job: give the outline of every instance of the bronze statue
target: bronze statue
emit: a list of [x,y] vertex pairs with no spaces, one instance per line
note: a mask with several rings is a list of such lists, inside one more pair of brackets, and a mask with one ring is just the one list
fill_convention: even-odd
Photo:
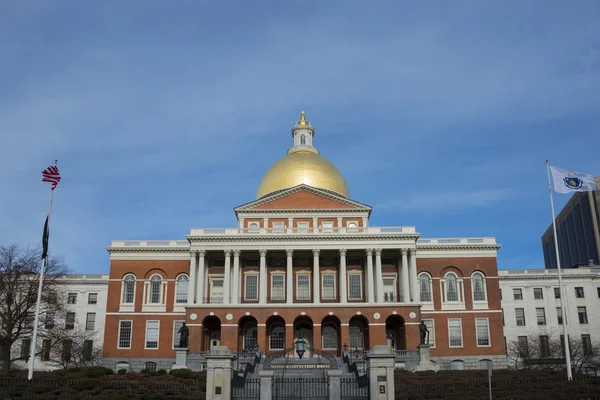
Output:
[[183,324],[179,330],[178,333],[180,334],[179,347],[180,348],[187,348],[188,346],[189,333],[189,329],[186,325],[186,322],[183,322]]
[[429,332],[426,325],[425,324],[422,320],[419,326],[420,332],[420,343],[421,345],[428,344],[429,340]]

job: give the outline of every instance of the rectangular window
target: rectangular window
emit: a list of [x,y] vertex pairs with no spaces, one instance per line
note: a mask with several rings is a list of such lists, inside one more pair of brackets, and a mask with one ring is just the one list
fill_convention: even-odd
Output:
[[158,349],[159,329],[159,321],[154,320],[146,321],[146,336],[145,349]]
[[70,304],[76,304],[77,298],[77,293],[68,293],[68,299],[67,303]]
[[324,300],[336,300],[336,274],[322,274],[322,296]]
[[362,299],[362,275],[358,274],[348,274],[348,284],[349,288],[348,293],[348,300],[358,300]]
[[183,326],[183,320],[179,320],[181,321],[174,321],[173,336],[173,346],[171,346],[175,349],[179,348],[180,337],[181,335],[182,334],[178,333],[180,328]]
[[533,289],[534,295],[534,299],[538,300],[543,299],[543,289],[541,288],[535,288]]
[[428,334],[429,336],[429,343],[430,347],[435,347],[435,327],[434,320],[432,319],[425,319],[423,320],[429,332]]
[[278,233],[283,233],[285,228],[285,227],[283,222],[273,222],[272,228],[273,232]]
[[97,301],[98,293],[89,293],[88,296],[88,304],[97,304]]
[[46,314],[45,327],[47,329],[53,329],[55,324],[55,313],[51,311],[48,311]]
[[258,275],[251,274],[253,275],[245,275],[245,300],[254,301],[258,300]]
[[95,328],[96,313],[87,313],[86,320],[86,330],[94,330]]
[[21,349],[20,356],[22,359],[26,359],[30,356],[31,346],[31,339],[23,339],[21,343]]
[[578,317],[579,315],[579,320],[580,324],[588,324],[588,319],[587,314],[586,307],[577,307]]
[[396,283],[395,279],[391,278],[384,278],[383,281],[383,285],[384,301],[387,302],[394,302],[396,298]]
[[581,335],[582,345],[582,350],[584,355],[587,356],[592,355],[593,351],[592,345],[591,338],[589,334],[583,334]]
[[575,292],[576,298],[584,298],[584,288],[582,287],[575,287]]
[[476,321],[476,329],[477,343],[478,347],[483,347],[490,346],[489,320],[486,318],[477,318]]
[[462,327],[460,318],[449,318],[448,321],[449,339],[449,343],[450,347],[462,347]]
[[297,300],[310,300],[310,275],[306,274],[297,274],[297,281],[296,296]]
[[546,325],[545,309],[543,308],[536,308],[536,313],[537,325]]
[[72,344],[72,340],[63,340],[62,345],[62,361],[64,362],[68,362],[71,360]]
[[524,309],[522,308],[516,308],[515,311],[516,321],[516,325],[519,326],[524,326],[526,325]]
[[127,321],[121,320],[119,322],[119,326],[118,349],[127,349],[131,348],[132,326],[132,320]]
[[563,311],[561,307],[557,307],[556,309],[557,317],[557,321],[559,325],[562,325],[563,323]]
[[554,298],[556,299],[560,299],[561,295],[561,292],[559,287],[555,287],[553,288],[554,292]]
[[57,294],[54,292],[50,292],[47,296],[47,303],[50,304],[57,304]]
[[329,221],[326,221],[322,222],[322,232],[327,233],[331,233],[333,230],[333,222]]
[[303,233],[307,233],[309,228],[309,223],[307,222],[298,222],[297,225],[297,232]]
[[276,275],[271,275],[271,299],[273,300],[280,301],[285,300],[285,276],[280,274]]
[[514,300],[523,300],[522,289],[515,289],[517,288],[513,289],[513,296]]
[[210,303],[215,304],[222,304],[223,302],[224,284],[224,280],[222,279],[211,279]]
[[255,267],[258,268],[259,266],[259,260],[257,259],[246,259],[244,265],[246,266],[244,267],[255,268]]
[[529,356],[528,341],[528,337],[526,336],[518,336],[518,345],[519,353],[522,358],[526,358]]
[[73,312],[68,312],[67,314],[66,312],[65,325],[65,329],[68,330],[74,329],[75,321],[75,313]]
[[93,340],[84,340],[83,347],[83,357],[84,361],[92,361],[93,351]]
[[42,345],[42,350],[41,357],[42,361],[48,361],[50,360],[51,342],[49,339],[44,339]]
[[549,357],[550,356],[549,337],[546,335],[541,335],[543,336],[539,336],[540,350],[540,357],[545,358]]

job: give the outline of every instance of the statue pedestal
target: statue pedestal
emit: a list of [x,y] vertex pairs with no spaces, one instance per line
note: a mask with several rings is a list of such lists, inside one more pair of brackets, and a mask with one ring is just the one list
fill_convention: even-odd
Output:
[[176,360],[175,364],[171,368],[172,370],[177,369],[187,369],[187,357],[188,349],[186,348],[184,349],[177,349],[176,352]]
[[416,370],[419,371],[429,370],[438,371],[440,366],[436,363],[430,360],[430,345],[426,344],[422,344],[418,346],[419,356],[420,360]]

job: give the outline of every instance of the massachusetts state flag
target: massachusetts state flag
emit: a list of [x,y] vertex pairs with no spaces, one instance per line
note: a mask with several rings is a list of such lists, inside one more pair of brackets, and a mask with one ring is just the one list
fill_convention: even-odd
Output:
[[597,184],[594,179],[593,175],[570,171],[550,166],[551,173],[553,178],[554,190],[559,193],[568,193],[582,191],[592,191],[597,189]]

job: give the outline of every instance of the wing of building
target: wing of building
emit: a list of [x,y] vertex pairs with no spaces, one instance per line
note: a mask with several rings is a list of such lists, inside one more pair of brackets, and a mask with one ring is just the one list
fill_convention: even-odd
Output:
[[299,336],[309,347],[305,357],[316,351],[338,354],[344,345],[361,350],[384,344],[397,352],[397,365],[413,368],[418,361],[415,351],[420,342],[419,324],[423,319],[430,332],[431,357],[442,368],[479,368],[481,360],[493,360],[496,366],[504,366],[505,358],[496,256],[500,247],[494,238],[422,238],[414,226],[370,226],[369,219],[372,208],[351,197],[346,181],[340,171],[321,155],[313,143],[315,131],[304,115],[292,129],[293,146],[264,174],[255,199],[234,208],[237,219],[230,228],[192,228],[187,236],[176,240],[114,240],[110,247],[110,277],[104,349],[104,365],[116,369],[169,368],[175,361],[175,350],[179,344],[178,330],[184,321],[190,327],[188,365],[200,369],[203,354],[213,346],[224,345],[235,351],[256,346],[265,354],[291,347]]

